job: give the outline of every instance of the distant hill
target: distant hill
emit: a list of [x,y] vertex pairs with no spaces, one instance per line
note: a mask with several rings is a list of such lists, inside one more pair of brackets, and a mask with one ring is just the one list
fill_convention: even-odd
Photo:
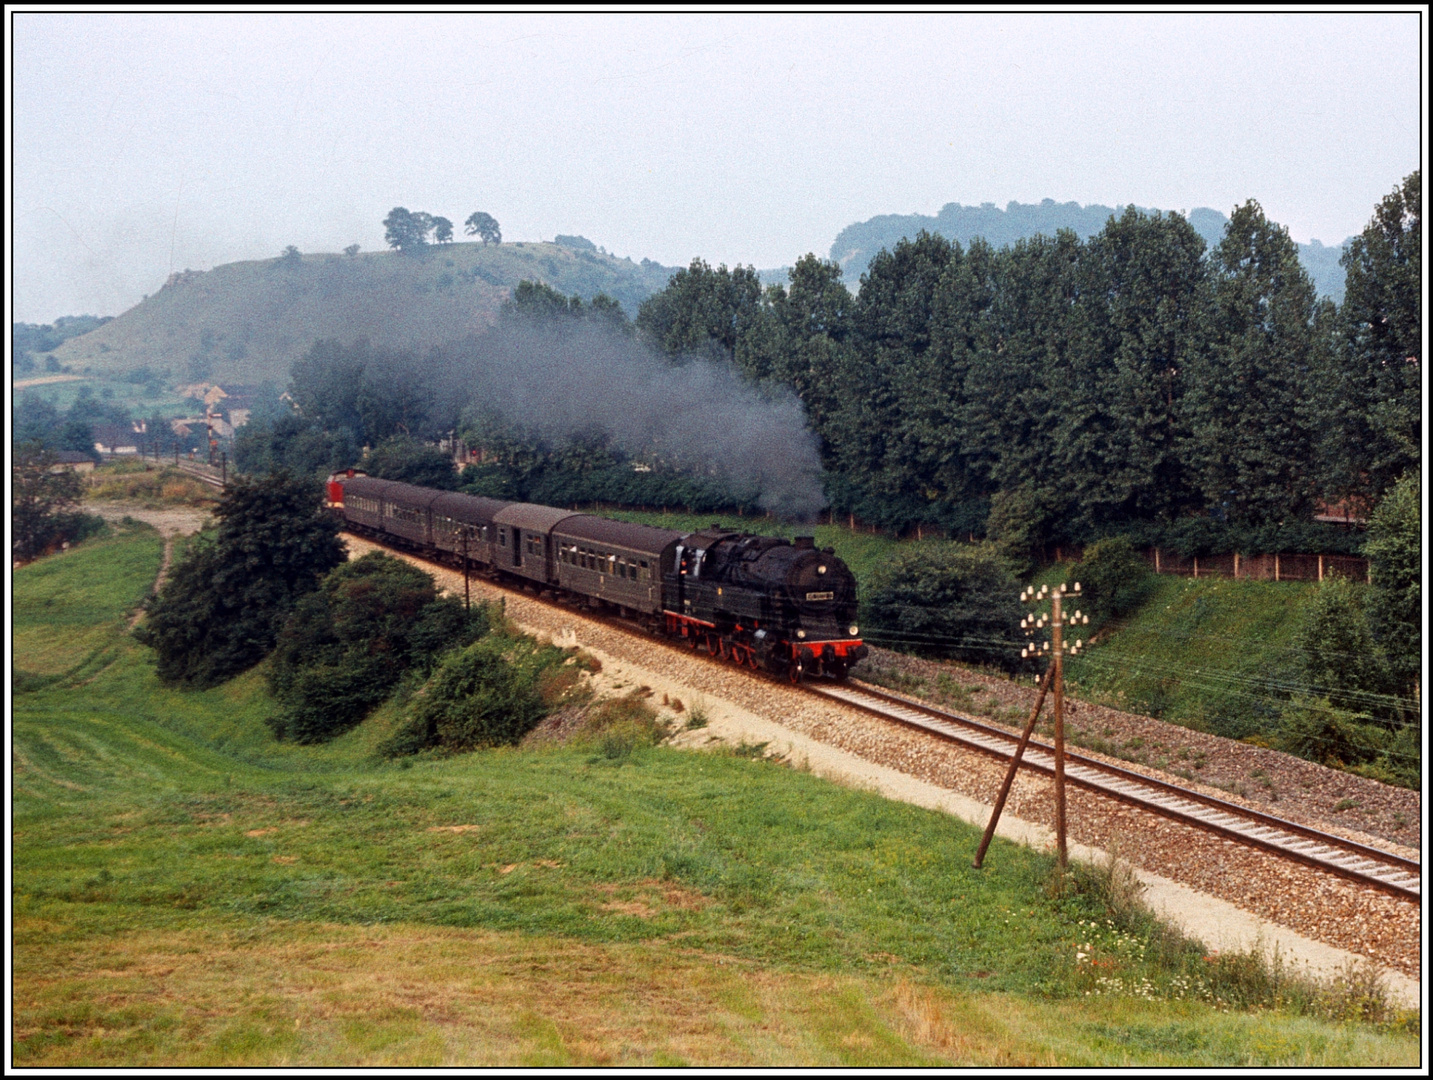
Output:
[[116,376],[144,368],[169,384],[213,379],[252,384],[268,380],[285,383],[290,365],[318,339],[334,338],[348,343],[366,336],[375,346],[425,350],[489,326],[512,288],[524,279],[538,280],[562,292],[589,299],[601,291],[616,298],[632,316],[643,299],[664,287],[674,270],[644,259],[641,264],[602,253],[580,237],[562,237],[570,243],[509,243],[485,246],[477,242],[436,245],[417,258],[390,252],[323,254],[221,265],[211,270],[175,273],[157,293],[102,326],[54,347],[55,360],[77,373]]
[[[1075,202],[1059,203],[1047,198],[1038,204],[1009,203],[1003,210],[991,203],[969,206],[948,202],[937,215],[882,215],[845,227],[832,244],[829,257],[842,265],[847,285],[854,290],[872,257],[881,250],[892,248],[901,238],[913,238],[923,229],[966,245],[976,237],[983,237],[997,249],[1036,234],[1052,235],[1060,229],[1071,229],[1084,239],[1100,231],[1110,217],[1125,209],[1093,204],[1084,207]],[[1300,259],[1319,293],[1341,303],[1344,290],[1344,272],[1339,262],[1343,247],[1326,247],[1316,241],[1299,247]],[[1218,243],[1229,220],[1225,214],[1203,206],[1188,213],[1189,224],[1211,245]],[[785,269],[762,272],[763,282],[784,281]]]

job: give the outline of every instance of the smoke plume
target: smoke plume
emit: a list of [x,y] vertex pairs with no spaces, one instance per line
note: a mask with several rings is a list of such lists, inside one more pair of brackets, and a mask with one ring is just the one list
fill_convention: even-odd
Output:
[[445,399],[454,406],[492,409],[553,445],[601,430],[615,446],[637,460],[655,459],[686,471],[725,478],[735,490],[756,490],[758,505],[784,517],[810,519],[823,505],[817,439],[808,427],[802,403],[788,390],[761,390],[744,381],[734,365],[697,358],[674,364],[628,337],[596,326],[581,325],[555,330],[503,324],[447,354],[437,372]]

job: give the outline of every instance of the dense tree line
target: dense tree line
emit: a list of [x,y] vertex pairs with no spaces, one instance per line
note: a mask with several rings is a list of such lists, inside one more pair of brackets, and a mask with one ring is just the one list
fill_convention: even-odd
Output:
[[792,268],[790,284],[761,290],[751,268],[712,269],[698,259],[643,305],[635,323],[645,339],[674,358],[695,353],[726,356],[751,378],[789,385],[801,398],[822,443],[832,507],[890,528],[926,524],[995,537],[1014,549],[1136,531],[1146,540],[1172,535],[1188,547],[1225,547],[1282,527],[1282,540],[1326,549],[1338,542],[1309,527],[1316,504],[1347,498],[1370,508],[1420,459],[1421,177],[1415,172],[1384,201],[1345,257],[1349,285],[1343,306],[1318,301],[1290,237],[1252,201],[1235,209],[1221,241],[1211,250],[1183,217],[1129,210],[1086,241],[1068,231],[995,250],[978,239],[966,247],[925,232],[873,257],[855,297],[842,286],[840,266],[808,256]]
[[111,321],[112,317],[82,316],[60,317],[52,324],[12,323],[12,367],[17,375],[30,374],[38,369],[48,372],[57,372],[62,369],[57,359],[49,354],[66,340],[89,332]]
[[[896,531],[919,525],[996,539],[1006,555],[1030,561],[1046,546],[1119,534],[1195,554],[1221,550],[1351,550],[1362,538],[1312,522],[1317,505],[1345,499],[1367,511],[1420,462],[1421,176],[1415,172],[1384,200],[1344,258],[1349,283],[1343,305],[1318,300],[1288,235],[1252,201],[1235,209],[1213,249],[1183,217],[1129,209],[1086,240],[1068,231],[996,249],[978,239],[965,246],[925,232],[873,257],[853,296],[835,263],[808,256],[792,267],[789,284],[762,288],[754,270],[694,262],[643,303],[634,322],[605,295],[585,303],[537,282],[522,282],[502,312],[500,327],[539,327],[548,335],[595,325],[632,337],[679,364],[697,356],[733,364],[750,381],[795,392],[819,438],[832,510]],[[391,438],[432,442],[455,431],[488,452],[464,477],[471,491],[558,503],[595,501],[710,508],[742,505],[746,495],[701,478],[642,468],[587,432],[550,444],[445,382],[451,362],[323,342],[293,366],[294,415],[244,433],[236,450],[241,467],[342,468]]]

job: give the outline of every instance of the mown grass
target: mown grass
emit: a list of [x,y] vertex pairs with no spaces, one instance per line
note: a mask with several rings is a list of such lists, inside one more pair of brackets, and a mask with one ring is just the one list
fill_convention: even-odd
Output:
[[11,661],[20,690],[31,677],[52,677],[74,671],[88,659],[117,649],[116,634],[153,585],[162,558],[163,542],[156,531],[144,525],[122,525],[109,528],[109,535],[34,562],[14,575],[11,621],[14,636]]
[[[82,686],[58,682],[16,698],[13,730],[15,1063],[29,1066],[371,1064],[635,1065],[1226,1064],[1416,1064],[1418,1044],[1408,1034],[1285,1016],[1223,1012],[1207,1003],[1097,994],[1075,954],[1104,908],[1087,894],[1050,895],[1047,856],[1000,844],[979,873],[968,868],[978,834],[947,817],[830,784],[772,762],[633,744],[616,756],[581,745],[380,762],[373,750],[396,721],[391,705],[348,735],[318,748],[273,743],[262,723],[272,705],[258,671],[201,694],[158,685],[148,653],[123,634],[124,589],[142,596],[144,568],[157,569],[157,538],[138,529],[17,572],[17,650],[41,650],[46,575],[73,573],[72,621],[109,626],[116,659]],[[1169,978],[1131,960],[1130,977]]]

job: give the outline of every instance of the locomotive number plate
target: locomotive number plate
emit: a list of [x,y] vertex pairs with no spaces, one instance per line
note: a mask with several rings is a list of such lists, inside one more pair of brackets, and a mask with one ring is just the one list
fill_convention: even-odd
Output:
[[828,591],[822,591],[818,592],[806,592],[805,597],[806,601],[825,601],[834,599],[834,592]]

